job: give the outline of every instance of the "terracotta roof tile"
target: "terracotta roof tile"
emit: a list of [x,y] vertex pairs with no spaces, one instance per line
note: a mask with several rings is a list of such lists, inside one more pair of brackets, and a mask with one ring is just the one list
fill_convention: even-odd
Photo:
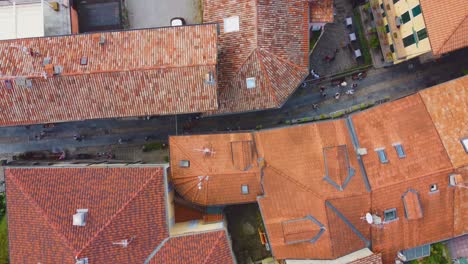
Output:
[[427,30],[433,53],[437,55],[445,53],[468,46],[468,7],[465,0],[450,0],[444,1],[420,0],[420,2]]
[[464,138],[468,138],[468,75],[436,86],[429,89],[424,90],[419,93],[430,115],[445,148],[451,160],[454,167],[459,167],[468,165],[468,154],[463,147],[460,140]]
[[[190,136],[170,137],[171,167],[171,174],[172,180],[178,193],[188,200],[195,203],[203,205],[210,205],[255,202],[257,195],[261,194],[260,177],[260,172],[259,165],[257,161],[257,152],[253,141],[253,137],[251,133],[240,133],[228,135]],[[180,167],[180,162],[184,160],[189,161],[190,167],[188,168]],[[242,185],[248,185],[248,194],[242,194]]]
[[[217,85],[205,83],[205,75],[211,71],[216,79],[217,49],[217,24],[169,28],[162,28],[53,37],[10,40],[0,42],[0,108],[3,114],[0,118],[0,125],[10,125],[65,121],[99,118],[202,112],[217,109]],[[45,79],[41,76],[47,66],[53,71],[54,65],[63,67],[62,74]],[[32,81],[32,88],[27,88],[21,80],[15,77],[26,77]],[[42,66],[46,57],[50,58],[50,64]],[[86,65],[81,65],[82,56],[87,58]],[[28,49],[39,54],[32,57]],[[9,80],[13,89],[8,89],[7,80]],[[100,46],[101,35],[106,42]]]
[[[367,149],[368,154],[362,157],[372,188],[381,188],[399,182],[422,176],[452,167],[446,152],[432,121],[419,95],[417,94],[356,114],[351,117],[356,131],[360,147]],[[378,153],[374,150],[384,148],[389,163],[380,163]],[[399,158],[394,144],[401,144],[406,155],[406,158]]]
[[405,215],[408,220],[421,219],[423,216],[423,212],[418,192],[414,190],[410,189],[403,195],[402,200],[403,198],[404,209]]
[[[116,169],[106,168],[35,168],[33,169],[6,169],[6,175],[8,202],[9,249],[11,262],[17,263],[74,263],[75,255],[79,258],[86,257],[93,263],[106,263],[111,255],[113,260],[123,262],[142,263],[156,246],[168,235],[165,216],[164,185],[162,168],[120,168]],[[84,208],[89,209],[85,227],[72,226],[72,217],[76,210]],[[135,238],[125,250],[111,243],[133,238]]]
[[[219,109],[207,114],[219,114],[233,112],[240,112],[280,107],[308,74],[308,1],[292,0],[276,0],[270,1],[262,0],[258,1],[252,0],[233,1],[225,0],[208,0],[203,2],[204,8],[203,16],[205,22],[215,22],[220,24],[220,34],[219,39],[220,47],[219,70]],[[239,31],[225,33],[224,18],[239,17]],[[246,78],[255,78],[255,88],[247,88]]]
[[[456,187],[455,193],[454,208],[454,236],[459,236],[468,233],[468,190],[465,188]],[[462,177],[463,181],[460,185],[468,187],[468,166],[456,170],[456,173]]]
[[225,230],[196,234],[191,234],[172,237],[167,241],[163,245],[157,252],[155,256],[148,262],[151,264],[181,264],[204,263],[208,264],[221,263],[225,264],[234,263],[234,260]]
[[294,219],[282,222],[284,241],[287,244],[291,244],[298,243],[306,241],[312,241],[319,238],[324,227],[319,223],[314,222],[311,217],[307,217],[300,219]]
[[[398,251],[450,238],[454,236],[453,228],[454,216],[453,212],[454,188],[448,186],[448,176],[451,171],[450,169],[445,171],[436,173],[432,175],[424,176],[402,182],[376,190],[372,191],[372,212],[377,214],[383,218],[383,211],[389,209],[396,208],[397,215],[398,219],[394,221],[384,224],[383,227],[375,226],[372,227],[372,240],[373,250],[377,252],[383,252],[384,263],[388,263],[394,260]],[[421,218],[411,220],[405,218],[405,206],[401,198],[408,189],[417,190],[423,215]],[[431,185],[437,184],[438,191],[434,192],[430,192]]]
[[311,0],[310,3],[310,22],[313,23],[333,23],[334,21],[334,13],[333,0]]

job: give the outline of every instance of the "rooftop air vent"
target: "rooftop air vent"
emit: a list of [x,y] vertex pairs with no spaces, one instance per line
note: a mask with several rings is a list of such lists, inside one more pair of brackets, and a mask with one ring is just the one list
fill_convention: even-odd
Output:
[[256,81],[255,77],[249,77],[251,78],[246,78],[246,84],[248,89],[252,89],[256,87]]
[[77,209],[77,213],[73,215],[73,225],[76,226],[84,226],[86,225],[86,221],[88,210],[89,209]]
[[79,258],[81,259],[76,259],[76,260],[75,264],[88,264],[88,258]]
[[180,160],[179,165],[181,168],[189,168],[190,166],[190,161],[188,160]]
[[54,75],[60,75],[63,71],[63,66],[57,65],[56,64],[53,68],[54,72]]
[[214,75],[212,71],[211,71],[205,74],[205,83],[211,85],[215,84],[215,80]]
[[367,149],[365,148],[358,148],[357,150],[357,154],[363,156],[363,155],[367,155]]
[[106,39],[104,35],[102,34],[99,39],[99,43],[100,45],[104,45],[106,41]]
[[239,31],[240,28],[239,23],[239,16],[234,16],[226,18],[223,19],[224,23],[224,32],[227,33],[231,32],[235,32]]
[[80,65],[87,65],[88,59],[87,57],[82,57],[80,61]]
[[242,186],[241,184],[241,192],[244,196],[245,195],[249,194],[249,186],[247,184],[243,184]]
[[44,58],[43,62],[43,66],[47,65],[51,63],[51,58],[49,57],[45,57],[47,58]]

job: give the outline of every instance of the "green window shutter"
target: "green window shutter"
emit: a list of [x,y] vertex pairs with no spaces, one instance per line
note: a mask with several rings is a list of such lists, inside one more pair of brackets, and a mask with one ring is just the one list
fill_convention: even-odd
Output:
[[386,32],[389,33],[390,32],[389,27],[389,25],[387,25],[389,24],[385,25]]
[[427,32],[425,28],[420,30],[417,33],[418,38],[419,40],[423,40],[423,39],[427,38]]
[[393,3],[395,4],[400,0],[393,0]]
[[409,46],[416,43],[415,42],[414,34],[411,34],[406,37],[404,38],[403,39],[404,48],[405,47]]
[[394,49],[394,47],[392,43],[390,46],[390,50],[393,54],[395,52]]
[[412,9],[413,18],[414,17],[415,17],[421,14],[421,9],[420,5],[417,6]]
[[404,14],[403,13],[401,17],[403,24],[404,24],[410,21],[411,20],[409,12],[408,11],[406,12]]

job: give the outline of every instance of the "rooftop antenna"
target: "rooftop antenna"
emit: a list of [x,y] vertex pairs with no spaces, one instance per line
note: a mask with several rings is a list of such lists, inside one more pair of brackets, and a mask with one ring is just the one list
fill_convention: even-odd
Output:
[[111,243],[114,245],[122,246],[124,248],[128,247],[129,244],[133,241],[135,237],[131,237],[130,239],[126,239],[119,241]]
[[206,147],[201,148],[203,149],[194,149],[194,151],[200,152],[204,154],[206,156],[212,156],[216,153],[215,152],[213,149]]
[[207,181],[209,180],[209,176],[198,176],[198,182],[197,186],[198,190],[201,190],[203,186],[203,180]]

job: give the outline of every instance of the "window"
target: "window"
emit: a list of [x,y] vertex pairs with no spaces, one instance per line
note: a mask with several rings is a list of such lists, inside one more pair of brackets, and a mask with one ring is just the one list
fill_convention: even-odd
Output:
[[397,218],[396,208],[392,208],[394,209],[389,209],[384,211],[384,221],[386,222],[394,220],[398,219]]
[[88,62],[87,57],[82,57],[80,61],[80,64],[83,65],[87,65],[87,60]]
[[378,155],[380,162],[384,164],[389,162],[386,155],[385,151],[382,147],[381,149],[377,149],[375,150],[378,154]]
[[389,33],[390,32],[389,27],[389,25],[387,25],[389,24],[385,25],[386,32]]
[[415,43],[415,39],[413,34],[412,34],[408,36],[404,38],[403,37],[403,41],[404,47],[407,47]]
[[412,9],[413,18],[414,17],[415,17],[421,14],[421,9],[420,5],[418,5]]
[[241,186],[241,193],[244,195],[249,194],[249,186],[245,184],[244,184],[242,185]]
[[240,30],[239,23],[239,16],[234,16],[226,18],[223,19],[224,25],[224,32],[226,33],[239,31]]
[[248,89],[251,89],[256,87],[256,82],[255,77],[249,77],[251,78],[246,78],[246,84]]
[[400,0],[393,0],[393,3],[395,4]]
[[468,137],[466,138],[464,138],[460,140],[461,144],[462,144],[464,149],[467,154],[468,152]]
[[398,156],[400,159],[403,158],[407,157],[406,156],[406,155],[403,148],[401,144],[395,144],[394,146]]
[[404,14],[403,13],[401,17],[403,24],[404,24],[410,21],[411,19],[409,12],[408,11],[406,12]]
[[430,187],[430,192],[434,192],[438,191],[438,187],[437,184],[431,184]]
[[422,29],[417,32],[418,38],[419,40],[423,40],[423,39],[427,38],[427,32],[425,28],[423,29]]
[[12,89],[13,88],[12,83],[10,80],[5,80],[4,83],[5,81],[5,85],[7,89]]
[[190,161],[188,160],[181,160],[179,164],[180,167],[183,168],[189,168],[190,166]]
[[395,52],[393,44],[391,44],[390,46],[390,50],[393,54]]

